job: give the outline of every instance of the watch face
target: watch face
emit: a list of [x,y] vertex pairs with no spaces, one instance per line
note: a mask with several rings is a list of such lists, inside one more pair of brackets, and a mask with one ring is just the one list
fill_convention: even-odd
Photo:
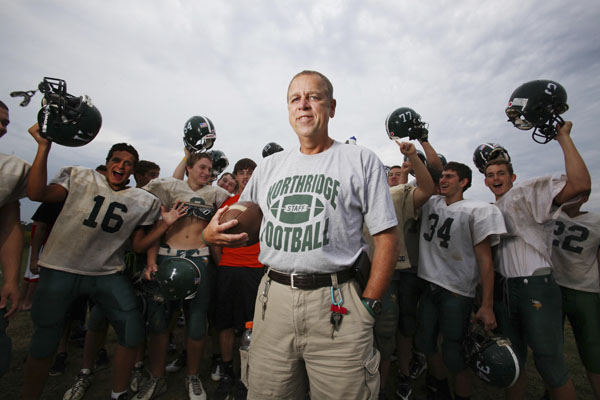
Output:
[[373,311],[376,315],[379,315],[381,313],[382,309],[382,303],[379,301],[376,300],[371,302],[371,306]]

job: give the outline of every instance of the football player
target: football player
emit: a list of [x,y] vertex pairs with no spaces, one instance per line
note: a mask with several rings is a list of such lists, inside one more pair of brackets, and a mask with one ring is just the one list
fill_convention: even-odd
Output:
[[[93,306],[91,310],[87,322],[87,330],[85,334],[82,367],[74,382],[67,390],[63,396],[63,400],[81,400],[92,383],[93,374],[108,363],[106,348],[101,346],[105,343],[109,322],[101,308]],[[152,161],[141,160],[136,165],[134,176],[136,180],[136,187],[140,188],[151,180],[158,177],[161,168]],[[135,279],[146,265],[146,253],[137,254],[130,250],[125,254],[125,274],[131,279]],[[138,348],[129,388],[134,394],[138,391],[144,376],[143,360],[145,353],[145,347],[143,342]],[[106,165],[99,165],[95,170],[100,173],[105,174],[106,170]],[[128,243],[127,248],[131,247]]]
[[552,254],[553,274],[561,290],[563,302],[563,313],[569,318],[574,334],[580,357],[587,372],[596,399],[600,399],[600,289],[599,268],[600,246],[600,215],[586,211],[582,211],[581,207],[589,198],[589,192],[583,194],[575,203],[566,205],[562,209],[558,218],[555,222]]
[[[400,152],[406,156],[414,166],[414,170],[417,186],[403,184],[391,185],[390,192],[399,224],[398,245],[399,253],[391,283],[382,301],[382,313],[377,317],[374,329],[377,346],[381,354],[381,385],[380,392],[384,392],[391,364],[391,357],[394,351],[397,330],[401,330],[400,336],[405,340],[399,340],[400,380],[408,382],[409,364],[412,352],[412,341],[416,324],[412,315],[416,315],[419,287],[423,286],[417,282],[416,268],[411,271],[411,264],[407,250],[405,230],[412,224],[418,216],[420,207],[434,194],[435,186],[432,178],[425,165],[417,154],[414,144],[397,140]],[[412,389],[410,385],[396,393],[399,398],[407,400],[411,398]],[[364,235],[370,246],[370,254],[372,254],[372,241],[369,235]],[[390,175],[396,170],[393,166],[388,175],[388,185],[390,181]]]
[[[475,319],[481,321],[486,330],[495,329],[496,323],[493,308],[493,283],[494,279],[491,246],[498,241],[498,236],[506,232],[502,215],[497,207],[484,202],[464,199],[463,194],[471,185],[472,173],[470,167],[457,162],[450,162],[444,167],[439,183],[440,195],[432,196],[421,208],[418,276],[426,281],[426,287],[420,301],[418,313],[418,330],[415,341],[418,349],[427,354],[429,374],[427,384],[429,392],[447,392],[446,369],[455,374],[455,399],[465,399],[471,397],[471,373],[465,362],[462,345],[470,321],[477,284],[481,281],[483,296],[481,305],[475,314]],[[441,333],[442,338],[441,351],[438,351],[438,337]]]
[[[18,284],[24,239],[20,223],[20,210],[19,199],[25,196],[25,189],[27,177],[30,167],[26,162],[14,156],[0,153],[0,175],[2,183],[0,187],[0,262],[3,274],[3,282],[0,293],[0,351],[3,355],[0,364],[0,378],[6,371],[10,363],[10,340],[5,337],[6,319],[12,316],[18,310],[19,304],[19,284]],[[0,100],[0,137],[6,134],[9,123],[9,110],[5,103]]]
[[[28,130],[38,145],[27,186],[27,194],[33,201],[54,202],[66,201],[64,206],[51,233],[38,263],[41,267],[40,279],[31,310],[34,329],[25,371],[24,399],[40,398],[52,358],[61,336],[68,306],[78,295],[87,294],[103,309],[117,333],[118,343],[114,356],[113,399],[124,398],[135,358],[135,349],[143,339],[143,323],[130,282],[120,272],[124,267],[124,243],[131,238],[133,249],[138,252],[145,251],[185,212],[183,206],[166,212],[155,197],[140,189],[125,187],[138,159],[137,151],[130,145],[123,143],[114,145],[109,152],[106,161],[107,171],[104,175],[83,167],[64,167],[48,185],[47,180],[47,161],[52,143],[41,136],[37,122]],[[154,228],[146,233],[142,227],[153,224]]]
[[230,194],[235,195],[238,190],[238,184],[234,177],[231,173],[227,172],[221,175],[217,182],[217,185],[223,188],[229,192]]
[[153,179],[158,178],[160,174],[160,167],[155,163],[151,161],[145,160],[141,160],[137,163],[134,175],[136,182],[136,187],[140,188],[144,186],[148,183]]
[[[157,245],[148,252],[148,264],[144,272],[146,279],[152,279],[152,274],[156,272],[163,261],[169,258],[182,257],[192,261],[200,271],[201,278],[195,295],[191,298],[186,298],[183,303],[186,326],[187,372],[186,381],[186,390],[191,400],[206,400],[206,393],[198,376],[200,360],[202,359],[206,342],[207,326],[207,316],[210,294],[209,249],[202,237],[202,231],[221,204],[229,197],[229,193],[220,187],[210,185],[212,163],[211,156],[206,153],[196,152],[185,158],[185,172],[188,177],[186,181],[174,177],[154,179],[143,188],[158,197],[165,206],[173,207],[178,203],[183,203],[187,208],[187,216],[176,223],[165,234]],[[136,399],[149,399],[166,391],[165,368],[168,345],[169,323],[176,305],[168,302],[157,302],[150,299],[148,303],[149,340],[148,344],[151,376],[138,392]]]
[[[566,176],[556,179],[550,176],[539,177],[514,185],[516,177],[511,163],[503,159],[492,160],[485,166],[485,184],[495,196],[496,204],[502,212],[506,223],[508,234],[497,247],[497,270],[505,281],[500,287],[506,287],[505,302],[495,301],[495,310],[501,332],[509,337],[523,367],[526,359],[528,345],[532,349],[536,367],[550,390],[553,397],[559,399],[575,399],[575,391],[567,369],[564,357],[560,290],[552,275],[551,248],[552,239],[548,224],[553,218],[551,211],[552,204],[560,205],[591,189],[591,179],[586,166],[570,136],[572,122],[566,121],[558,126],[556,138],[562,149],[565,161]],[[521,374],[515,385],[506,390],[507,398],[523,398],[526,384],[525,374]]]

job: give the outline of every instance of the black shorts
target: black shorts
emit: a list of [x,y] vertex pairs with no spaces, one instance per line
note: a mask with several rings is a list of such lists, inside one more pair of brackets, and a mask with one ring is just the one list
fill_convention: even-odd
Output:
[[264,268],[217,266],[217,273],[216,297],[215,312],[215,327],[218,330],[229,329],[243,330],[246,321],[253,321],[255,300],[260,282],[264,274]]

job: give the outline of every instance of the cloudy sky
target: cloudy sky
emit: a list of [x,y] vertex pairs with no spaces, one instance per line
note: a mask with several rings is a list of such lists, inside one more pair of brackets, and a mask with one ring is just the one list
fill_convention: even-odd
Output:
[[[48,167],[51,176],[63,165],[95,166],[102,163],[111,144],[122,140],[134,144],[142,158],[155,161],[162,167],[161,176],[169,176],[182,155],[183,124],[191,115],[206,115],[215,123],[217,134],[216,148],[225,152],[231,164],[243,157],[261,159],[261,148],[272,140],[287,148],[299,145],[288,123],[285,97],[288,81],[298,70],[317,69],[331,78],[338,105],[335,118],[330,123],[330,136],[342,141],[354,134],[359,144],[374,150],[388,166],[402,160],[396,145],[388,140],[383,123],[388,113],[401,106],[413,107],[430,126],[430,143],[448,158],[472,165],[474,147],[487,141],[502,143],[511,153],[519,180],[565,170],[559,143],[534,144],[528,131],[519,131],[506,121],[504,109],[513,89],[532,79],[551,79],[560,82],[568,92],[570,110],[563,116],[574,122],[572,135],[591,172],[595,189],[600,183],[600,146],[597,139],[600,104],[600,4],[597,0],[579,1],[566,6],[565,1],[386,1],[170,1],[2,1],[3,78],[0,82],[0,98],[10,106],[11,122],[8,135],[0,140],[0,150],[32,162],[37,146],[26,130],[34,121],[42,95],[37,94],[27,108],[20,108],[17,99],[8,97],[11,91],[35,89],[44,76],[66,79],[71,95],[88,94],[104,116],[102,130],[93,142],[82,148],[53,147]],[[473,186],[465,196],[492,202],[492,194],[482,185],[482,176],[475,169]],[[21,218],[28,221],[36,205],[25,199]],[[600,194],[594,193],[586,208],[600,212]]]

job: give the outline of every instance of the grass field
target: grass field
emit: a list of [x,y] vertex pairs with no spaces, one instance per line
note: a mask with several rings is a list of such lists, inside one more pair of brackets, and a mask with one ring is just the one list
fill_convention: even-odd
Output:
[[[0,380],[0,400],[21,398],[23,383],[23,369],[32,330],[32,325],[29,312],[20,312],[9,322],[8,333],[13,342],[13,350],[11,368]],[[61,399],[65,391],[71,384],[81,365],[82,349],[70,343],[66,374],[48,378],[42,399]],[[566,322],[565,335],[565,352],[570,374],[574,382],[577,393],[579,399],[592,399],[593,397],[585,372],[580,362],[571,330],[570,325]],[[94,381],[85,398],[92,400],[110,398],[111,367],[96,373]],[[544,391],[543,382],[534,367],[530,353],[526,367],[528,382],[527,399],[539,399]],[[168,392],[159,397],[164,400],[185,399],[186,395],[184,388],[184,371],[167,376],[168,384]],[[210,400],[218,384],[210,380],[210,360],[211,348],[209,344],[207,353],[201,364],[200,375]],[[475,377],[475,391],[473,399],[503,399],[503,392],[487,385]],[[424,385],[424,376],[415,383],[416,399],[425,398]],[[392,373],[386,391],[389,399],[395,398],[393,393],[395,385],[395,374]],[[111,328],[107,341],[109,355],[112,355],[116,341],[114,333]],[[180,344],[182,340],[182,331],[179,327],[175,332],[176,342]],[[397,367],[393,363],[391,371],[396,371]],[[170,359],[174,358],[174,353]]]

